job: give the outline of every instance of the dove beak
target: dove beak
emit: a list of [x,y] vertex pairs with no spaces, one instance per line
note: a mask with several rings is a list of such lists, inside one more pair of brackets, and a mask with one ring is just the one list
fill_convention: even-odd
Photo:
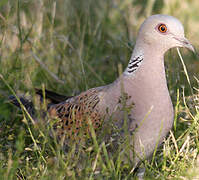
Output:
[[188,39],[184,38],[178,38],[174,37],[174,39],[176,39],[179,43],[180,41],[180,47],[184,47],[190,50],[195,53],[196,53],[194,46],[190,43]]

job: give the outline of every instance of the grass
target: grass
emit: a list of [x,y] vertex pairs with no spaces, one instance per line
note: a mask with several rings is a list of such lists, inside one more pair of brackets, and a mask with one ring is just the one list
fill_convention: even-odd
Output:
[[[113,0],[101,1],[94,0],[82,1],[62,0],[34,1],[16,0],[18,1],[2,0],[0,4],[0,73],[5,81],[0,80],[0,179],[132,179],[137,177],[132,173],[132,166],[130,162],[122,163],[123,156],[121,147],[114,153],[110,155],[102,139],[97,138],[93,131],[92,140],[85,146],[81,146],[76,151],[76,145],[72,143],[68,154],[64,153],[62,148],[55,138],[49,137],[49,131],[52,131],[52,124],[46,126],[41,122],[34,124],[25,112],[21,113],[11,105],[6,103],[8,95],[13,94],[7,85],[18,94],[34,95],[34,87],[43,87],[63,94],[74,95],[89,88],[107,84],[115,80],[118,75],[118,64],[125,68],[130,57],[135,41],[136,34],[140,25],[147,15],[158,13],[163,13],[173,15],[179,18],[185,26],[186,35],[197,48],[199,43],[198,24],[198,1],[180,1],[176,0],[164,2],[164,1]],[[167,80],[170,92],[175,109],[175,117],[174,128],[161,147],[156,153],[152,162],[143,162],[146,168],[145,179],[197,179],[199,175],[199,158],[198,154],[199,146],[198,138],[199,126],[198,100],[199,96],[198,87],[198,73],[199,63],[196,57],[186,50],[182,50],[182,56],[186,65],[190,80],[191,88],[188,82],[179,57],[175,49],[166,54],[166,66]],[[39,109],[37,102],[35,107]]]

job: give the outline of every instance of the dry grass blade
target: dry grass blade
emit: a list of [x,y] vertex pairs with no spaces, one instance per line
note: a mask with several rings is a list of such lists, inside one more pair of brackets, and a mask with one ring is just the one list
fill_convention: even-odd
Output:
[[[183,59],[181,54],[179,48],[177,48],[177,51],[180,58],[181,62],[183,66],[184,71],[188,82],[191,90],[192,90],[192,88],[189,76],[187,70],[186,66]],[[192,93],[193,93],[193,92],[192,91]]]
[[32,52],[32,55],[35,60],[39,63],[41,67],[47,71],[51,76],[52,77],[59,83],[64,84],[66,83],[64,81],[59,79],[55,74],[50,71],[44,63],[40,60],[38,56],[35,56],[37,55]]

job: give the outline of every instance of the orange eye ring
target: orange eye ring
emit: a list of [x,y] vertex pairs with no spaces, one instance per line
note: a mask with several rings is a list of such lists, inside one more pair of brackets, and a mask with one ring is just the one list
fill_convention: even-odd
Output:
[[167,31],[167,26],[165,24],[161,24],[158,26],[158,30],[162,33],[166,33]]

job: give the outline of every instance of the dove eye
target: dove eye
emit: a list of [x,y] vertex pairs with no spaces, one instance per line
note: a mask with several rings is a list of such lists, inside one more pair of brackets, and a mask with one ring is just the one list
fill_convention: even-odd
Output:
[[164,24],[160,24],[158,27],[158,31],[162,33],[166,33],[167,31],[167,26]]

